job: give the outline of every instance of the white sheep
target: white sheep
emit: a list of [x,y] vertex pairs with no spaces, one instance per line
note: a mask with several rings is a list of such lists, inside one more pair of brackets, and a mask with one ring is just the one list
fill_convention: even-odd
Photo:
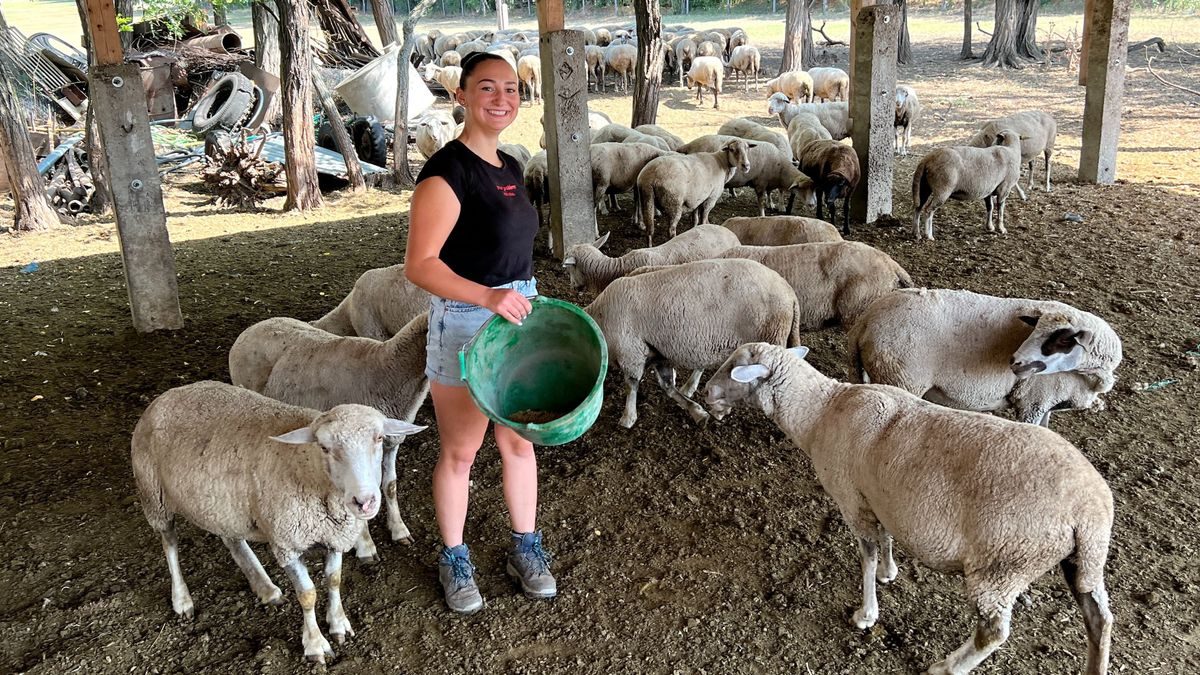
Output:
[[713,91],[714,109],[719,109],[719,96],[721,92],[724,74],[724,66],[720,58],[713,56],[698,56],[693,60],[690,68],[684,77],[685,87],[690,90],[694,85],[697,91],[698,104],[703,105],[703,94],[705,87]]
[[324,572],[328,582],[327,620],[330,634],[340,643],[354,633],[341,601],[341,554],[350,549],[367,523],[379,510],[382,443],[385,436],[404,436],[424,429],[360,405],[339,405],[325,412],[292,406],[228,384],[205,381],[168,390],[153,401],[140,418],[131,439],[131,462],[144,515],[152,528],[160,534],[171,577],[172,606],[177,615],[192,619],[195,607],[180,568],[174,518],[178,514],[203,530],[220,536],[263,604],[282,605],[282,595],[246,541],[266,542],[295,589],[303,615],[302,640],[305,658],[320,663],[334,656],[330,645],[319,629],[315,613],[317,594],[301,555],[318,544],[326,549]]
[[722,52],[718,44],[710,40],[703,40],[697,46],[697,57],[717,57],[719,58]]
[[589,84],[594,83],[595,91],[605,91],[604,78],[606,70],[606,61],[604,48],[596,45],[587,45],[585,48],[585,61],[587,65]]
[[921,159],[914,172],[912,187],[913,193],[913,221],[915,238],[922,239],[922,219],[924,219],[924,237],[933,240],[933,215],[948,199],[984,201],[987,218],[987,231],[994,232],[993,215],[997,203],[999,207],[999,233],[1007,233],[1004,223],[1005,203],[1009,193],[1019,181],[1021,165],[1020,139],[1014,131],[1006,130],[997,135],[997,145],[984,148],[956,146],[935,149]]
[[907,85],[897,85],[896,90],[895,119],[894,123],[895,131],[895,152],[902,156],[908,156],[911,143],[912,128],[920,115],[921,107],[915,90]]
[[807,71],[813,81],[813,92],[811,100],[815,101],[819,98],[823,101],[848,101],[849,85],[849,75],[841,69],[833,67],[811,68]]
[[391,338],[416,316],[429,310],[430,293],[409,282],[404,274],[404,264],[399,264],[388,267],[367,270],[356,281],[352,289],[334,309],[311,324],[315,327],[335,335],[364,337],[382,341]]
[[925,672],[940,675],[969,673],[1008,638],[1014,601],[1034,580],[1058,564],[1083,615],[1088,639],[1087,674],[1102,675],[1107,671],[1113,621],[1104,582],[1104,569],[1111,538],[1113,499],[1107,483],[1077,448],[1050,430],[975,413],[934,406],[902,390],[888,386],[845,384],[824,376],[802,359],[804,348],[794,351],[762,343],[740,346],[708,382],[705,398],[714,417],[721,418],[737,405],[760,409],[808,456],[822,488],[833,499],[860,546],[863,602],[852,618],[859,630],[873,627],[879,616],[875,582],[888,583],[899,573],[892,556],[892,537],[910,555],[936,570],[961,572],[976,619],[973,637]]
[[656,207],[668,222],[670,237],[676,236],[678,223],[684,213],[694,212],[694,225],[707,224],[709,213],[722,194],[726,182],[736,170],[749,171],[748,148],[744,140],[739,139],[728,143],[718,152],[698,153],[691,155],[667,155],[653,159],[642,169],[637,179],[638,198],[641,202],[642,222],[648,233],[648,245],[653,246]]
[[645,135],[656,137],[664,141],[667,145],[669,150],[676,151],[679,146],[683,144],[683,140],[660,125],[654,124],[643,124],[632,129]]
[[[1057,123],[1050,114],[1040,111],[1030,111],[1021,112],[1002,118],[988,122],[968,141],[968,145],[976,147],[988,147],[995,144],[1001,132],[1007,129],[1019,133],[1021,140],[1021,162],[1028,165],[1030,191],[1033,186],[1033,163],[1039,155],[1043,155],[1045,164],[1046,191],[1051,192],[1050,158],[1053,154],[1057,130]],[[1027,198],[1018,181],[1016,187],[1023,200]]]
[[[279,317],[263,320],[242,332],[230,349],[229,368],[233,384],[294,405],[322,409],[344,403],[369,405],[394,418],[411,422],[428,394],[429,384],[425,372],[428,312],[417,315],[393,337],[383,342],[365,338],[336,336],[295,319]],[[396,494],[396,458],[400,439],[388,438],[383,459],[383,484],[389,530],[392,540],[411,544],[412,537],[400,514]],[[377,559],[376,547],[365,525],[355,549],[357,558],[372,561]]]
[[693,62],[697,55],[698,44],[693,40],[685,37],[680,39],[675,45],[676,62],[679,69],[681,86],[686,86],[684,80],[684,74],[690,71]]
[[811,76],[803,71],[788,71],[766,82],[769,97],[780,92],[791,102],[802,103],[810,103],[813,98],[813,81]]
[[460,84],[462,71],[461,67],[452,65],[440,66],[431,63],[426,65],[424,75],[425,80],[435,81],[442,85],[452,99]]
[[529,93],[531,106],[535,101],[541,101],[541,60],[539,55],[530,54],[522,57],[518,60],[516,70],[519,81]]
[[[627,387],[626,405],[619,423],[629,429],[637,420],[636,404],[638,387],[647,364],[652,366],[658,383],[672,400],[689,412],[694,422],[706,423],[708,415],[699,404],[689,399],[698,386],[703,370],[718,365],[731,350],[748,339],[793,345],[799,338],[797,297],[785,280],[772,270],[749,260],[708,260],[669,266],[644,268],[612,282],[586,309],[602,330],[608,345],[610,361],[620,369]],[[675,367],[693,372],[682,391],[676,387]]]
[[913,286],[911,277],[898,263],[884,252],[862,243],[850,241],[834,241],[783,246],[739,246],[726,250],[720,257],[754,260],[778,272],[792,287],[798,297],[800,310],[799,324],[802,330],[815,330],[838,323],[845,327],[853,326],[872,302],[899,289]]
[[843,241],[835,226],[825,221],[807,217],[780,215],[763,217],[732,217],[725,220],[721,225],[734,233],[742,245],[751,246],[781,246],[822,242]]
[[813,113],[802,112],[795,115],[789,123],[787,131],[790,151],[793,157],[799,157],[803,152],[803,148],[810,142],[822,140],[832,140],[832,135],[821,125],[820,121]]
[[498,145],[498,150],[513,158],[517,163],[523,175],[526,166],[532,157],[530,151],[522,145],[513,143],[502,143]]
[[543,207],[549,203],[548,162],[547,152],[542,150],[532,156],[525,166],[524,175],[524,182],[528,196],[538,213],[539,221],[539,228],[544,225]]
[[850,136],[851,128],[848,104],[843,102],[809,103],[791,104],[782,93],[775,93],[768,100],[768,113],[772,115],[778,115],[781,123],[785,128],[789,128],[794,117],[802,113],[810,113],[817,117],[823,127],[830,133],[833,140],[841,140]]
[[673,265],[717,257],[727,250],[740,245],[739,238],[730,230],[716,225],[700,225],[679,235],[656,247],[633,249],[618,257],[609,257],[600,250],[607,241],[610,233],[604,235],[591,244],[575,244],[567,250],[562,267],[567,270],[572,286],[578,290],[585,289],[592,293],[600,293],[616,279],[625,276],[640,267],[655,265]]
[[679,153],[687,155],[718,152],[731,142],[742,140],[747,144],[749,170],[736,169],[726,181],[725,186],[733,196],[735,188],[749,186],[754,189],[758,198],[761,215],[765,215],[765,209],[769,202],[773,209],[773,192],[777,190],[788,193],[789,197],[800,196],[805,203],[815,203],[815,193],[812,181],[798,171],[792,163],[772,145],[764,142],[748,141],[739,137],[716,134],[701,136],[679,147]]
[[754,89],[758,91],[759,77],[761,70],[761,56],[758,48],[750,45],[740,45],[731,51],[728,61],[728,65],[735,76],[740,73],[744,80],[744,89],[749,91],[749,81],[752,76],[754,83]]
[[791,147],[786,137],[782,134],[747,118],[735,118],[724,122],[719,128],[716,134],[741,137],[749,141],[756,141],[769,143],[775,146],[790,162],[794,159]]
[[415,141],[418,149],[424,158],[428,159],[458,135],[458,129],[451,116],[444,111],[438,110],[423,114],[415,123]]
[[[591,170],[596,208],[602,213],[610,212],[605,197],[611,197],[613,207],[616,207],[616,194],[627,192],[635,188],[639,172],[653,159],[671,154],[670,152],[659,147],[636,142],[603,142],[590,145]],[[639,224],[641,216],[637,216]]]
[[1059,302],[989,296],[966,291],[917,289],[891,295],[872,304],[849,335],[852,380],[894,385],[939,404],[972,411],[996,411],[1014,408],[1018,420],[1048,426],[1051,410],[1090,407],[1099,395],[1112,390],[1122,355],[1122,343],[1109,324],[1097,316]]
[[619,84],[619,90],[627,93],[629,89],[629,83],[637,61],[637,50],[633,45],[614,43],[605,48],[605,60],[606,68],[620,77]]

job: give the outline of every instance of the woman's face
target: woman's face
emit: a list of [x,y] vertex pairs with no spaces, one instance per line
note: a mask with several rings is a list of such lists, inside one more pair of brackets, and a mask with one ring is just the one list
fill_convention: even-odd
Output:
[[467,111],[466,126],[478,126],[498,133],[508,127],[515,119],[520,102],[517,78],[513,68],[504,59],[490,59],[477,65],[467,78],[466,88],[460,88],[456,93],[459,102]]

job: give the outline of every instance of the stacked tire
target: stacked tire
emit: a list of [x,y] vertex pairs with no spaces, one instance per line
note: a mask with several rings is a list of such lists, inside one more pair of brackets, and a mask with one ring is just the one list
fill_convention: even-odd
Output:
[[204,135],[213,130],[234,130],[241,127],[247,120],[256,105],[261,106],[263,98],[261,90],[247,77],[238,72],[227,72],[213,83],[193,107],[190,115],[193,133]]

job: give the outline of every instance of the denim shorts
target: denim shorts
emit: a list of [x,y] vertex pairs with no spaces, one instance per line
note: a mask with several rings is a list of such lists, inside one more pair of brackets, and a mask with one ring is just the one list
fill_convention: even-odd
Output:
[[[430,303],[429,326],[427,338],[427,359],[425,373],[431,382],[452,386],[467,386],[461,377],[458,352],[494,314],[486,308],[473,304],[432,296]],[[531,299],[537,295],[536,279],[513,281],[493,288],[512,289]]]

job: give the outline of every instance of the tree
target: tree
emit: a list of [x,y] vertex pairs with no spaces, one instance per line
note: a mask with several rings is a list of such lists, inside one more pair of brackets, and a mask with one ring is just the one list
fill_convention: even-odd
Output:
[[912,55],[910,35],[907,20],[907,0],[896,0],[895,4],[900,8],[901,16],[901,21],[898,42],[897,61],[901,64],[907,64],[911,62]]
[[1040,62],[1044,60],[1044,55],[1037,43],[1036,25],[1040,4],[1040,0],[1022,0],[1021,12],[1017,25],[1016,47],[1018,55],[1033,61]]
[[662,37],[662,22],[660,0],[634,0],[638,57],[636,62],[631,127],[655,123],[662,80],[664,43]]
[[[1025,58],[1018,44],[1018,37],[1028,40],[1034,40],[1035,35],[1038,0],[996,0],[995,9],[995,19],[992,37],[983,55],[983,63],[984,67],[1019,68],[1023,67]],[[1036,50],[1037,56],[1031,58],[1041,58],[1041,52],[1034,43],[1031,49],[1025,44],[1025,51],[1032,53]]]
[[421,0],[408,14],[402,24],[402,41],[397,63],[398,79],[396,96],[393,150],[394,161],[393,174],[396,183],[401,186],[412,186],[416,183],[408,164],[408,99],[409,81],[411,68],[410,61],[415,45],[415,26],[436,0]]
[[812,38],[811,15],[811,9],[816,0],[788,0],[782,62],[780,68],[780,74],[794,70],[801,70],[805,63],[812,65],[816,57],[815,46]]
[[312,58],[309,40],[309,20],[307,0],[279,0],[281,52],[283,127],[287,182],[287,196],[283,210],[307,210],[320,207],[323,203],[317,177],[312,120],[313,105]]
[[[280,41],[279,8],[276,0],[255,0],[251,3],[255,51],[255,65],[262,70],[279,78],[281,60]],[[282,96],[273,96],[263,119],[267,123],[273,125],[278,122],[282,111]]]
[[962,47],[960,53],[960,59],[965,60],[974,59],[972,39],[972,0],[964,0],[964,34]]
[[398,41],[394,14],[391,0],[371,0],[371,5],[377,29],[382,45],[386,46]]
[[[91,212],[97,216],[102,216],[108,213],[112,202],[109,187],[106,156],[95,116],[94,108],[89,105],[85,117],[85,132],[84,145],[91,160],[89,164],[89,173],[94,187],[90,200]],[[88,18],[86,0],[77,0],[77,9],[81,20],[83,45],[88,57],[89,67],[95,66],[95,56],[92,46],[91,32],[92,28]]]

